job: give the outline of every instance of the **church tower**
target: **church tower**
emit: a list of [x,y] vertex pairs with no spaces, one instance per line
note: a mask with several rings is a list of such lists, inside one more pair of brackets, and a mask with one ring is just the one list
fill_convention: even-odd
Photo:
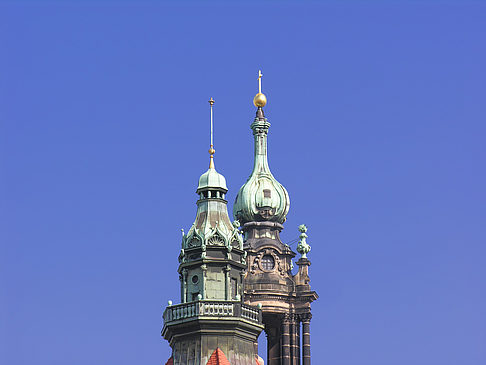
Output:
[[162,335],[169,343],[172,349],[172,356],[168,363],[176,365],[199,365],[214,364],[251,365],[260,364],[257,352],[257,339],[263,328],[261,306],[256,304],[244,304],[243,299],[243,282],[247,266],[247,254],[244,250],[242,238],[238,229],[240,222],[230,222],[227,210],[226,194],[228,190],[224,176],[216,171],[213,156],[215,152],[213,145],[213,98],[210,102],[211,118],[211,127],[210,160],[209,169],[200,177],[196,193],[198,197],[196,219],[186,235],[183,231],[179,258],[179,274],[181,303],[174,305],[170,301],[163,315],[164,323]]
[[307,242],[307,228],[303,225],[299,226],[300,240],[296,250],[302,255],[297,262],[298,270],[296,274],[292,274],[292,260],[297,254],[281,241],[280,236],[291,203],[287,191],[274,177],[269,169],[267,153],[267,140],[270,124],[264,114],[263,108],[267,101],[266,97],[261,91],[261,72],[259,72],[259,92],[254,99],[254,104],[257,108],[256,115],[251,126],[254,138],[254,166],[251,175],[238,192],[233,209],[233,215],[240,224],[244,235],[244,249],[247,254],[247,271],[244,281],[244,302],[250,306],[262,305],[263,321],[267,338],[267,365],[310,365],[310,338],[311,302],[318,298],[316,292],[310,289],[308,269],[311,264],[306,255],[311,250]]

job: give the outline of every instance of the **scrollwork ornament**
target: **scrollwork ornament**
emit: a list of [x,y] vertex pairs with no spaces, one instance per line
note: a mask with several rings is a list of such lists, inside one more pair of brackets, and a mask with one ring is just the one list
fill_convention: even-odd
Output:
[[268,270],[264,270],[261,266],[261,260],[264,255],[271,255],[273,258],[275,263],[275,267],[272,271],[274,270],[278,272],[282,277],[286,277],[286,273],[282,264],[282,262],[278,254],[278,253],[271,249],[264,249],[257,254],[253,261],[250,271],[253,275],[255,272],[257,268],[262,271],[267,272],[268,272]]
[[250,273],[253,274],[255,273],[258,267],[258,264],[260,260],[260,257],[264,255],[258,255],[253,259],[252,264],[250,269]]
[[272,256],[273,256],[276,263],[277,270],[281,276],[285,276],[285,272],[283,266],[282,266],[280,258],[275,253],[271,252]]
[[246,264],[247,253],[245,250],[243,254],[241,257],[241,262],[242,264]]

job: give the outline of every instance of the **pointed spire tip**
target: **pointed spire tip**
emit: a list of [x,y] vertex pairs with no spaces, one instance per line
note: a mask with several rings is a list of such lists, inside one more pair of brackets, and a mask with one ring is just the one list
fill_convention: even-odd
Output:
[[208,151],[210,155],[210,162],[209,166],[210,170],[215,168],[214,164],[214,160],[213,156],[215,152],[215,150],[213,147],[213,107],[214,101],[212,97],[211,97],[209,101],[208,101],[210,105],[210,148]]

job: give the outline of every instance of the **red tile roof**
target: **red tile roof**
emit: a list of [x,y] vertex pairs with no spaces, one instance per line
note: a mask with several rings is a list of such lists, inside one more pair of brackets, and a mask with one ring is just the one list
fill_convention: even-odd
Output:
[[[221,349],[217,348],[213,353],[208,361],[207,365],[231,365],[229,362]],[[256,356],[256,365],[264,365],[262,357]],[[170,358],[169,358],[165,365],[173,365],[173,357],[172,357]]]
[[217,348],[213,353],[207,363],[207,365],[231,365],[227,359],[223,352],[220,348]]

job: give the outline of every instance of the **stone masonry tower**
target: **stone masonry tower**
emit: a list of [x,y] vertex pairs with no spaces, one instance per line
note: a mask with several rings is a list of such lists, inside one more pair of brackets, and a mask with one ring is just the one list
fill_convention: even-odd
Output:
[[247,266],[246,259],[247,255],[243,247],[243,241],[238,230],[239,222],[231,223],[227,210],[226,194],[228,190],[224,176],[216,171],[213,160],[212,121],[212,107],[214,102],[211,98],[211,140],[209,169],[200,178],[196,192],[198,196],[196,219],[187,234],[182,234],[182,246],[179,258],[179,268],[181,295],[181,303],[174,305],[170,302],[163,315],[164,323],[162,335],[169,342],[172,349],[172,356],[168,363],[179,365],[199,365],[227,363],[234,365],[252,365],[259,364],[257,352],[257,339],[263,328],[261,306],[243,304],[243,281]]
[[233,208],[234,217],[241,225],[244,235],[244,248],[247,254],[247,271],[244,282],[244,302],[251,306],[262,305],[263,321],[267,338],[267,365],[301,365],[310,365],[310,336],[311,302],[318,298],[317,293],[310,288],[308,270],[310,262],[305,255],[311,250],[306,241],[307,237],[306,232],[307,228],[303,225],[299,226],[300,240],[297,250],[303,256],[297,261],[298,269],[296,275],[292,274],[292,260],[296,255],[287,244],[281,243],[280,234],[289,211],[290,201],[287,191],[273,176],[269,168],[267,154],[267,137],[270,124],[264,114],[263,108],[266,104],[266,97],[261,92],[261,71],[259,77],[259,92],[254,99],[254,103],[257,108],[256,116],[251,126],[254,138],[254,164],[253,171],[247,181],[240,189]]

